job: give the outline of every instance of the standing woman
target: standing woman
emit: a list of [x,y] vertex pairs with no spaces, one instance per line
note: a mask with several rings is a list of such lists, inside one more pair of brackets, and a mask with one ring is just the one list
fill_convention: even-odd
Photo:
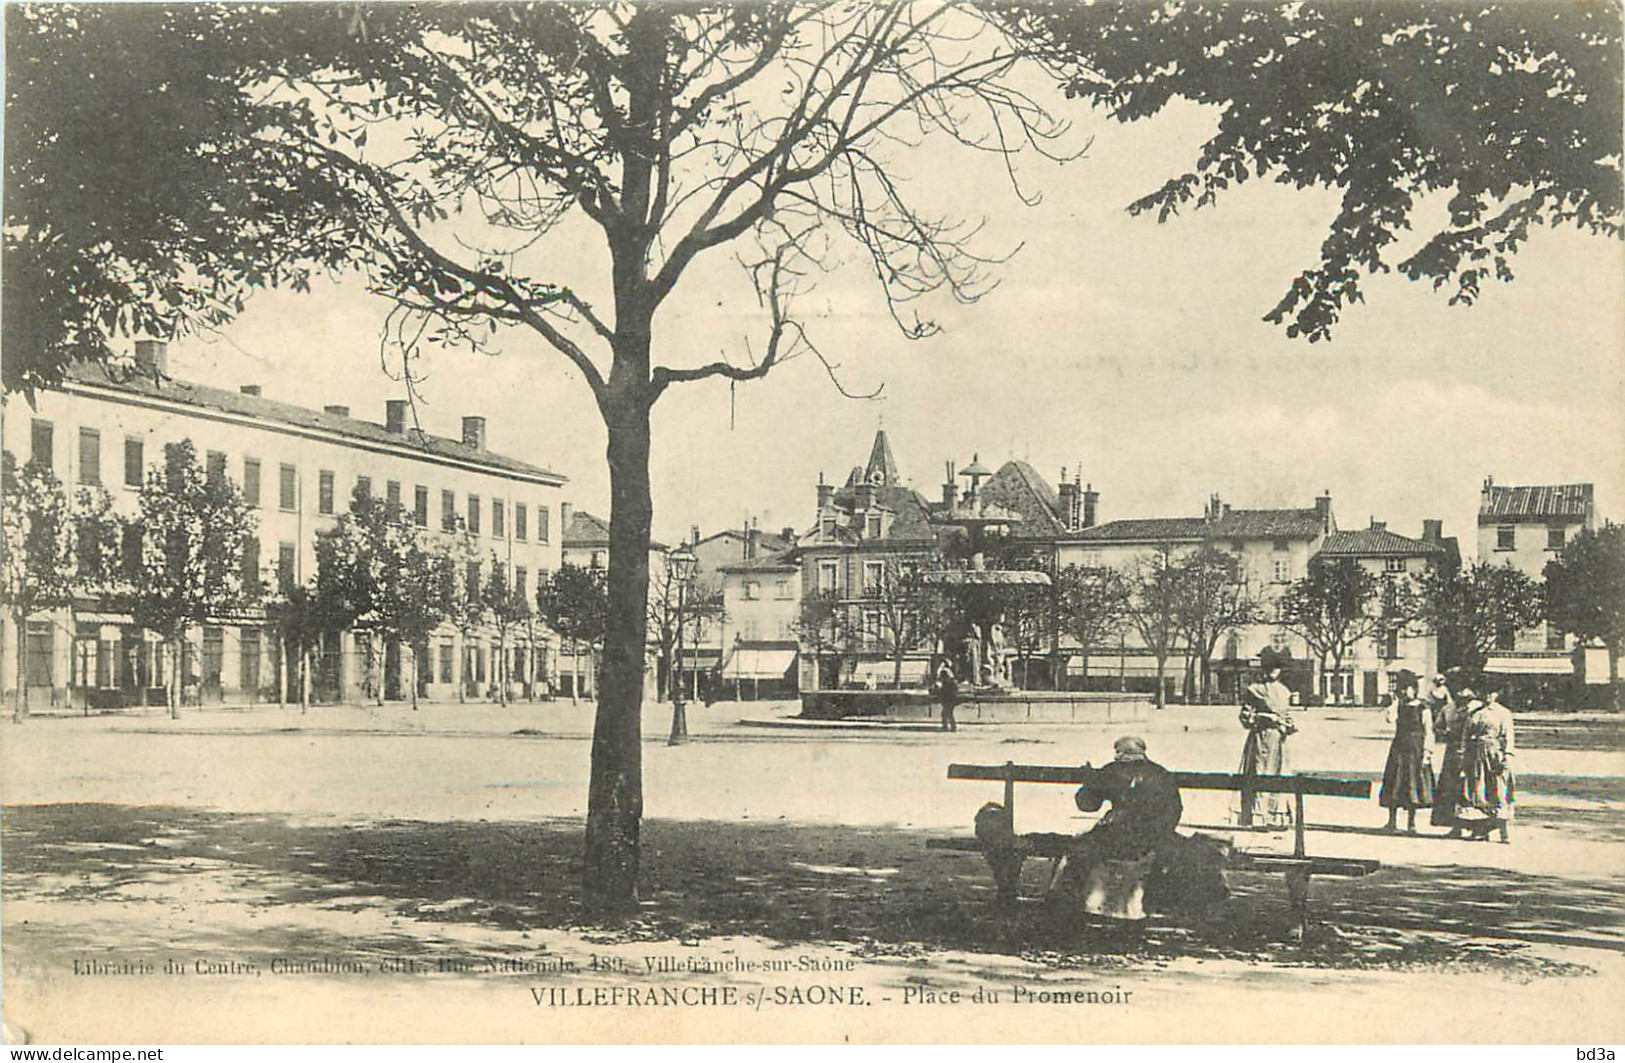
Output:
[[[1290,712],[1290,691],[1280,680],[1283,668],[1282,656],[1268,646],[1260,654],[1261,681],[1249,685],[1243,693],[1240,723],[1248,731],[1239,768],[1240,775],[1284,775],[1288,769],[1287,738],[1297,731]],[[1237,815],[1238,826],[1252,828],[1260,818],[1269,829],[1285,829],[1291,825],[1291,809],[1283,794],[1260,794],[1243,792]]]
[[1470,710],[1469,705],[1477,702],[1475,693],[1465,686],[1452,697],[1446,687],[1440,700],[1439,692],[1444,686],[1442,676],[1436,678],[1435,701],[1440,711],[1435,718],[1435,739],[1443,745],[1443,752],[1437,776],[1431,822],[1433,826],[1450,828],[1450,837],[1461,837],[1462,828],[1457,816],[1457,808],[1462,782],[1462,757],[1464,728]]
[[1501,843],[1510,844],[1509,830],[1515,796],[1515,781],[1510,762],[1516,753],[1512,712],[1499,702],[1499,691],[1490,691],[1487,702],[1481,703],[1466,720],[1462,758],[1461,805],[1477,813],[1468,827],[1476,841],[1487,840],[1490,830],[1498,828]]
[[1380,794],[1380,804],[1388,810],[1387,833],[1397,832],[1397,819],[1400,808],[1407,811],[1407,833],[1416,833],[1416,811],[1431,806],[1434,800],[1434,779],[1431,761],[1431,748],[1433,744],[1432,706],[1418,697],[1420,681],[1416,673],[1403,669],[1396,674],[1394,704],[1391,716],[1396,726],[1385,769]]

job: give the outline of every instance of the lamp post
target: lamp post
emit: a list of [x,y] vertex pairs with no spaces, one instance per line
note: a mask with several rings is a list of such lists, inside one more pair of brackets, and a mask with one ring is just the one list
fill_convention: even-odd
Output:
[[673,716],[668,745],[675,745],[687,742],[688,736],[683,685],[683,630],[687,588],[696,571],[698,559],[686,545],[681,545],[667,559],[669,580],[677,585],[677,599],[675,650],[676,663],[667,672],[673,681],[672,690]]

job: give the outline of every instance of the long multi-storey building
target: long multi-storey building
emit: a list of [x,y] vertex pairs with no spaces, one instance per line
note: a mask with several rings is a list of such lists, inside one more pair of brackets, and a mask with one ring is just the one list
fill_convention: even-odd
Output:
[[[248,545],[245,569],[304,584],[314,575],[316,536],[334,527],[357,489],[398,504],[407,518],[433,534],[462,525],[472,537],[483,569],[500,563],[516,589],[530,597],[538,580],[561,564],[560,539],[554,517],[566,476],[491,450],[485,417],[465,416],[460,440],[435,436],[410,426],[406,400],[387,401],[383,423],[365,420],[339,404],[315,410],[273,400],[252,384],[233,392],[170,377],[164,343],[140,340],[133,365],[73,368],[61,386],[36,393],[32,410],[8,402],[3,445],[19,462],[45,462],[71,491],[81,485],[104,487],[121,513],[134,516],[147,470],[163,462],[165,446],[189,438],[211,474],[228,476],[257,516],[258,534]],[[79,608],[30,619],[25,639],[25,675],[34,704],[129,704],[161,698],[164,662],[154,635],[136,627],[129,616],[83,602]],[[264,701],[289,692],[290,669],[263,621],[237,616],[194,629],[184,665],[190,697],[207,701]],[[415,666],[420,697],[485,696],[503,670],[496,658],[497,640],[486,632],[459,633],[448,626],[437,632]],[[324,647],[316,673],[317,693],[325,698],[364,698],[381,682],[387,697],[405,696],[412,656],[387,646],[383,661],[363,664],[367,653],[348,635]],[[538,683],[553,674],[544,633],[507,639],[509,678]],[[6,618],[0,673],[13,684],[17,638]]]

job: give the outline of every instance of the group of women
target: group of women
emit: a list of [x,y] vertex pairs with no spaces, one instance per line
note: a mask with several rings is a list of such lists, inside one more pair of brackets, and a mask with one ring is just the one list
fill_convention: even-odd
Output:
[[[1515,794],[1513,717],[1494,689],[1481,694],[1466,686],[1453,691],[1445,675],[1435,676],[1428,696],[1422,697],[1420,676],[1406,670],[1397,673],[1389,716],[1396,726],[1380,789],[1380,803],[1389,813],[1386,831],[1397,832],[1399,811],[1407,812],[1407,831],[1415,834],[1417,812],[1428,808],[1432,825],[1449,829],[1449,837],[1486,841],[1493,832],[1509,844]],[[1288,689],[1281,681],[1282,659],[1267,649],[1261,658],[1262,677],[1243,692],[1240,722],[1248,732],[1239,769],[1241,774],[1276,775],[1287,773],[1286,741],[1296,730]],[[1280,829],[1290,825],[1291,810],[1283,794],[1248,794],[1235,813],[1239,826]]]
[[[1415,834],[1417,811],[1430,808],[1432,825],[1449,829],[1449,837],[1486,841],[1496,831],[1502,843],[1509,843],[1516,785],[1511,763],[1515,755],[1513,716],[1493,689],[1481,695],[1468,686],[1452,691],[1445,675],[1435,676],[1428,696],[1420,696],[1420,678],[1407,670],[1398,673],[1390,715],[1396,727],[1383,778],[1379,803],[1390,811],[1386,831],[1397,832],[1399,811],[1407,812],[1407,830]],[[1434,768],[1435,749],[1442,747],[1437,773]]]

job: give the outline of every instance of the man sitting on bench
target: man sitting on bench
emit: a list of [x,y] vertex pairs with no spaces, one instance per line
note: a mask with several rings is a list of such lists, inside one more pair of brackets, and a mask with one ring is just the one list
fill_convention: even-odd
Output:
[[1183,813],[1183,803],[1171,772],[1148,759],[1144,739],[1127,735],[1114,742],[1114,761],[1098,770],[1085,764],[1086,780],[1074,796],[1078,809],[1093,813],[1109,802],[1111,807],[1092,829],[1077,840],[1051,885],[1053,892],[1069,901],[1080,900],[1089,914],[1132,920],[1143,918],[1143,883],[1176,839],[1175,829]]

